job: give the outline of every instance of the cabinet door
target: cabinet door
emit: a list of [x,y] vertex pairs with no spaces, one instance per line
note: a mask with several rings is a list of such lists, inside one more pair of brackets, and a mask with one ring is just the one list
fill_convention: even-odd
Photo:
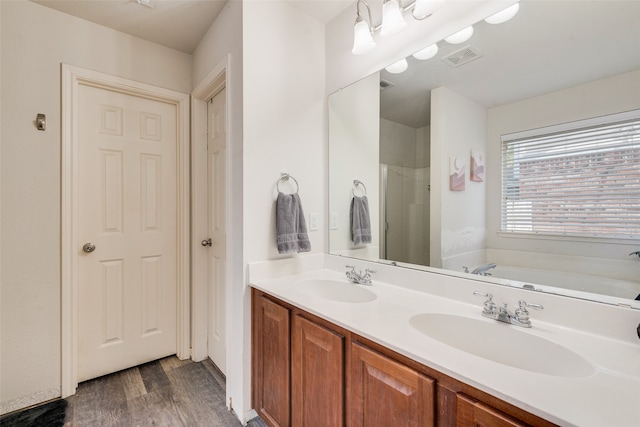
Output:
[[349,388],[350,392],[348,408],[350,427],[387,427],[391,426],[426,427],[434,425],[435,381],[409,367],[382,355],[354,342],[351,347],[352,353],[352,362]]
[[292,425],[298,427],[308,427],[319,426],[328,427],[344,425],[344,337],[328,329],[297,315],[293,317],[292,332]]
[[253,319],[253,370],[254,374],[253,385],[254,390],[253,399],[254,407],[260,416],[270,427],[290,427],[290,321],[289,310],[258,294],[254,300]]
[[457,421],[456,426],[459,427],[525,427],[529,424],[522,423],[491,407],[461,394],[457,394],[457,413],[456,417]]

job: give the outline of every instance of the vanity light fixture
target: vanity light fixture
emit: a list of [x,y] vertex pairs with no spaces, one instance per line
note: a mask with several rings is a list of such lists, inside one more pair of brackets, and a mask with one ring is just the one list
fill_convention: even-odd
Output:
[[[355,55],[362,55],[372,50],[375,46],[375,42],[373,39],[373,30],[371,27],[371,15],[368,3],[364,0],[358,0],[356,4],[357,11],[357,15],[354,27],[354,42],[352,52]],[[364,5],[367,11],[368,17],[368,22],[363,19],[359,9],[360,4]]]
[[463,43],[470,39],[473,34],[473,26],[469,26],[443,39],[447,42],[451,44],[458,44]]
[[[375,47],[374,34],[380,32],[380,36],[386,36],[398,33],[408,25],[403,16],[412,10],[415,19],[420,20],[427,18],[444,5],[447,0],[404,0],[408,3],[403,6],[403,0],[384,0],[382,7],[382,22],[375,26],[372,20],[370,7],[366,0],[357,0],[356,5],[356,18],[354,26],[354,38],[352,52],[355,55],[361,55],[370,51]],[[364,14],[361,10],[361,6],[366,8],[368,21],[365,19]],[[141,1],[154,1],[152,0],[138,0]]]
[[153,0],[137,0],[137,3],[142,6],[143,6],[154,9],[153,8],[155,7],[155,2],[154,4]]
[[437,44],[433,44],[411,55],[415,58],[419,60],[427,60],[432,58],[437,54],[439,49]]
[[433,14],[437,10],[445,4],[445,0],[416,0],[415,5],[413,11],[413,15],[415,19],[421,20]]
[[403,72],[408,69],[408,64],[407,60],[404,58],[386,67],[385,70],[393,74],[398,74]]
[[381,36],[386,36],[395,34],[403,30],[407,25],[403,17],[398,0],[384,0],[382,8],[382,23]]
[[506,22],[512,18],[518,13],[519,9],[519,3],[516,3],[486,18],[485,21],[490,24],[500,24]]

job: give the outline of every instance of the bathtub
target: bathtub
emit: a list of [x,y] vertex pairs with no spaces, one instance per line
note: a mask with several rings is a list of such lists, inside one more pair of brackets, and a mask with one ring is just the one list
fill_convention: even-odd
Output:
[[519,282],[520,286],[527,284],[532,284],[537,289],[549,291],[546,287],[561,288],[569,291],[573,291],[578,296],[583,293],[601,294],[613,297],[633,300],[640,295],[640,282],[636,282],[614,279],[598,276],[550,270],[525,268],[498,264],[496,268],[491,269],[487,272],[494,278],[503,279]]

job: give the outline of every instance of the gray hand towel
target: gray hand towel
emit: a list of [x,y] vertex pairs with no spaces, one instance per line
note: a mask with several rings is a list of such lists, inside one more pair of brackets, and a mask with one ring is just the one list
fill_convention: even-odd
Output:
[[354,196],[352,199],[350,207],[350,218],[351,238],[353,243],[357,246],[371,243],[371,228],[368,201],[367,196],[360,197]]
[[310,251],[311,247],[307,232],[306,222],[299,195],[297,193],[293,194],[284,194],[279,191],[276,203],[276,223],[277,245],[279,253],[304,252]]

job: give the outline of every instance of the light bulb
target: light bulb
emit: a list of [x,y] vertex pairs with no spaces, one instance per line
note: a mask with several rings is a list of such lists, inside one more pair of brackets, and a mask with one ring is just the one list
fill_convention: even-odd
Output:
[[369,24],[360,17],[358,17],[354,26],[354,42],[352,52],[355,55],[361,55],[366,53],[372,50],[375,46],[375,42],[373,39],[369,25]]
[[413,16],[417,19],[423,19],[431,15],[438,9],[444,5],[445,0],[416,0],[415,6],[413,10]]
[[485,19],[485,22],[492,24],[500,24],[506,22],[512,18],[518,13],[519,9],[519,3],[516,3],[506,8],[501,11],[494,14]]
[[389,73],[396,74],[404,72],[408,67],[408,63],[405,58],[404,58],[386,67],[385,70],[389,72]]
[[385,0],[383,4],[382,13],[382,29],[380,35],[385,36],[395,34],[404,29],[407,24],[404,19],[397,0]]
[[451,44],[458,44],[466,42],[473,34],[473,26],[469,26],[445,38],[445,41]]
[[413,57],[419,60],[427,60],[432,58],[437,54],[438,50],[438,46],[437,44],[433,44],[413,54]]

